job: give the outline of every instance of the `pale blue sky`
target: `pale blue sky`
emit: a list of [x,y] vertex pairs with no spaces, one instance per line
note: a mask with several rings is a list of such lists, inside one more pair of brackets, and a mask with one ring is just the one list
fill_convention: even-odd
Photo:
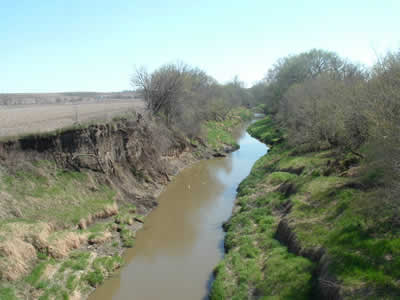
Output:
[[110,91],[131,89],[129,80],[135,66],[145,65],[150,71],[162,64],[179,60],[203,69],[222,83],[232,79],[236,74],[249,85],[262,78],[270,66],[280,57],[315,48],[321,48],[334,51],[351,60],[369,65],[376,59],[375,51],[379,54],[400,48],[400,0],[346,0],[324,1],[318,0],[232,1],[188,1],[176,0],[170,1],[50,0],[0,0],[0,92]]

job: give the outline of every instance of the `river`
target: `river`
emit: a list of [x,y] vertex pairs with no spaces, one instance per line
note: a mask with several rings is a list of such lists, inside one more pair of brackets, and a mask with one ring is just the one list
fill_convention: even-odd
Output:
[[138,232],[134,247],[125,252],[124,257],[126,264],[118,273],[108,280],[91,295],[90,300],[169,300],[206,299],[211,285],[213,269],[223,257],[224,251],[223,245],[224,233],[221,226],[231,215],[238,185],[249,173],[254,162],[268,151],[266,146],[250,136],[243,128],[237,132],[237,139],[240,149],[223,158],[201,161],[183,170],[174,179],[159,196],[159,205],[146,219],[144,227]]

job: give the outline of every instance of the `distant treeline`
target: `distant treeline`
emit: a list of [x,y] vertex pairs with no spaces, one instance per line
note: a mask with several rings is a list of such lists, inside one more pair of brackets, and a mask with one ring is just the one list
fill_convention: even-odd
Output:
[[333,148],[356,155],[363,159],[366,176],[370,177],[370,184],[380,188],[378,205],[385,203],[385,207],[389,209],[395,208],[393,215],[395,223],[400,224],[398,210],[400,201],[398,196],[400,188],[400,51],[387,53],[371,69],[349,62],[331,51],[315,50],[282,58],[269,70],[264,80],[251,88],[255,101],[263,106],[264,111],[271,116],[285,131],[288,143],[295,146],[297,150],[305,152]]

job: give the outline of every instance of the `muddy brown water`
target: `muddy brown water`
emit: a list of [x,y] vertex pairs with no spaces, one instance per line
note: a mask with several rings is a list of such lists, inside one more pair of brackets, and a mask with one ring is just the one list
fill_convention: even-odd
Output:
[[248,135],[245,130],[241,129],[237,136],[237,141],[240,145],[240,149],[224,158],[201,161],[182,171],[166,188],[159,197],[159,205],[146,219],[144,227],[138,232],[134,247],[123,254],[126,264],[116,275],[109,279],[90,296],[89,300],[137,300],[168,300],[207,299],[212,279],[212,270],[222,258],[224,253],[223,244],[224,235],[221,225],[230,217],[232,210],[238,185],[249,173],[256,160],[267,152],[266,146]]

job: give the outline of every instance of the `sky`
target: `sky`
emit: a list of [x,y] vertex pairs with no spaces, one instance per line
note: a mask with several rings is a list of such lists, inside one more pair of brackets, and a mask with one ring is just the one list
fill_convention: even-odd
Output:
[[101,92],[131,90],[130,79],[136,67],[145,66],[150,72],[163,64],[180,61],[202,69],[222,83],[226,83],[236,75],[249,86],[262,79],[274,62],[281,57],[317,48],[336,52],[343,57],[368,66],[387,51],[400,49],[400,0],[339,0],[331,1],[315,0],[235,1],[216,0],[188,1],[179,0],[151,1],[55,0],[25,1],[0,0],[0,93],[29,92],[94,91]]

